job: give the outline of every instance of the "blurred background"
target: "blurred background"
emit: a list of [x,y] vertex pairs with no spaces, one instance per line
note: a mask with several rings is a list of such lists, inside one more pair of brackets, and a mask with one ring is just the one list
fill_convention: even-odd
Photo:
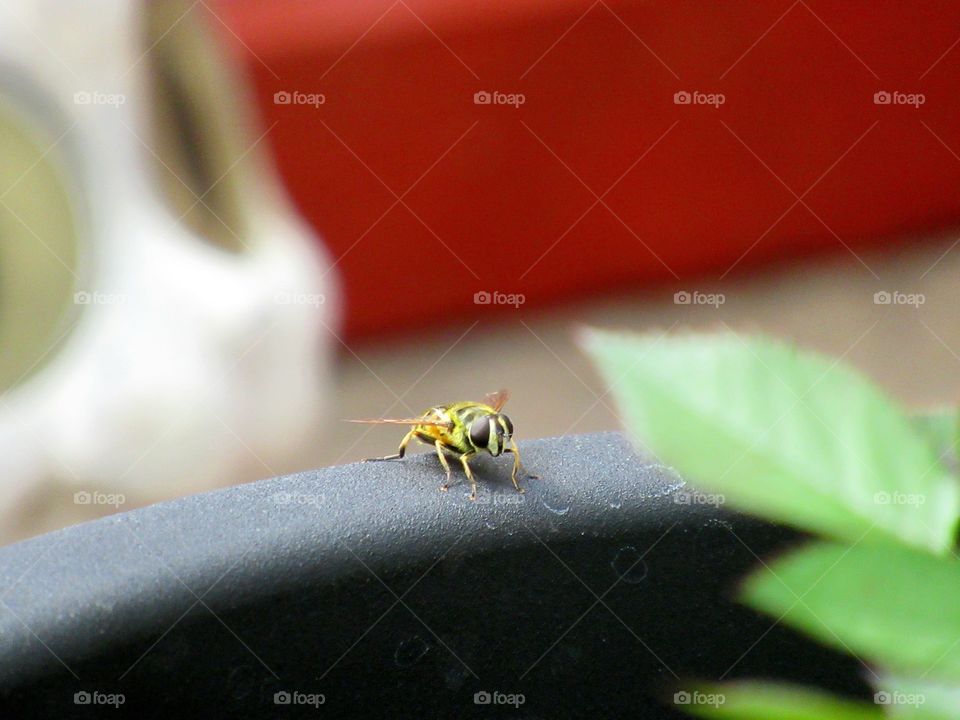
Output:
[[346,418],[417,415],[427,406],[510,388],[509,411],[520,439],[618,428],[612,400],[575,345],[575,328],[584,323],[654,333],[716,329],[769,333],[856,365],[908,406],[953,404],[960,393],[960,330],[954,312],[960,298],[960,94],[960,7],[946,1],[895,5],[804,0],[739,5],[615,0],[495,3],[423,0],[329,2],[229,0],[155,2],[10,0],[0,11],[0,540],[5,543],[103,514],[219,486],[394,452],[402,432],[341,422]]

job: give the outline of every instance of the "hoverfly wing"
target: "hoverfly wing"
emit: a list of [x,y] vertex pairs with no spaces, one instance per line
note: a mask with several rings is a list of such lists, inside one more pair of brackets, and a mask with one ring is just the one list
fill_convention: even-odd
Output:
[[452,428],[453,424],[449,422],[419,418],[392,419],[382,418],[377,418],[373,419],[347,419],[346,422],[369,424],[384,424],[415,425],[432,426],[448,428]]
[[506,403],[509,398],[509,391],[506,389],[502,389],[486,395],[483,402],[487,405],[491,407],[498,413]]

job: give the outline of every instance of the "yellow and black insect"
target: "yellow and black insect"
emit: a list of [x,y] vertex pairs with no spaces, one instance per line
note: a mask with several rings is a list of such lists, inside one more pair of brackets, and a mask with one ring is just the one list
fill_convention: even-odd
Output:
[[449,454],[460,461],[472,486],[471,501],[476,499],[476,481],[468,461],[481,452],[486,451],[495,457],[505,453],[512,453],[514,459],[511,480],[519,493],[525,492],[518,484],[517,474],[521,466],[519,451],[513,439],[513,425],[510,419],[500,411],[510,396],[506,389],[487,395],[482,403],[467,401],[428,408],[419,418],[350,420],[357,423],[413,425],[412,429],[403,438],[396,454],[379,458],[372,458],[367,461],[403,459],[408,442],[414,438],[425,444],[435,447],[437,455],[447,474],[447,482],[440,487],[445,491],[449,489],[452,471],[445,455]]

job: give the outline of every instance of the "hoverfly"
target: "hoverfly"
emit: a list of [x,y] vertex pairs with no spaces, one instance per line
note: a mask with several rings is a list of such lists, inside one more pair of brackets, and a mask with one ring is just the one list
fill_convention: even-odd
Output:
[[[403,458],[408,443],[413,438],[436,449],[437,455],[447,474],[447,482],[440,486],[442,491],[449,490],[452,471],[447,459],[447,453],[459,460],[472,487],[471,500],[476,500],[477,484],[468,461],[481,452],[486,451],[495,457],[505,453],[513,453],[512,483],[519,493],[525,492],[518,484],[517,474],[521,466],[519,451],[513,439],[513,426],[511,420],[500,411],[510,396],[507,390],[501,390],[486,396],[483,402],[466,401],[428,408],[419,418],[350,420],[357,423],[413,425],[401,441],[396,454],[378,458],[371,458],[365,461],[383,461]],[[527,475],[533,479],[537,475]]]

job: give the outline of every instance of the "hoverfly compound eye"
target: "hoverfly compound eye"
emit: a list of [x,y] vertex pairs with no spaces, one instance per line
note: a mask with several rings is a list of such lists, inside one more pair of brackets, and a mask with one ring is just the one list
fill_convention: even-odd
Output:
[[475,448],[486,448],[489,442],[490,426],[488,417],[482,417],[473,421],[470,427],[470,439]]

